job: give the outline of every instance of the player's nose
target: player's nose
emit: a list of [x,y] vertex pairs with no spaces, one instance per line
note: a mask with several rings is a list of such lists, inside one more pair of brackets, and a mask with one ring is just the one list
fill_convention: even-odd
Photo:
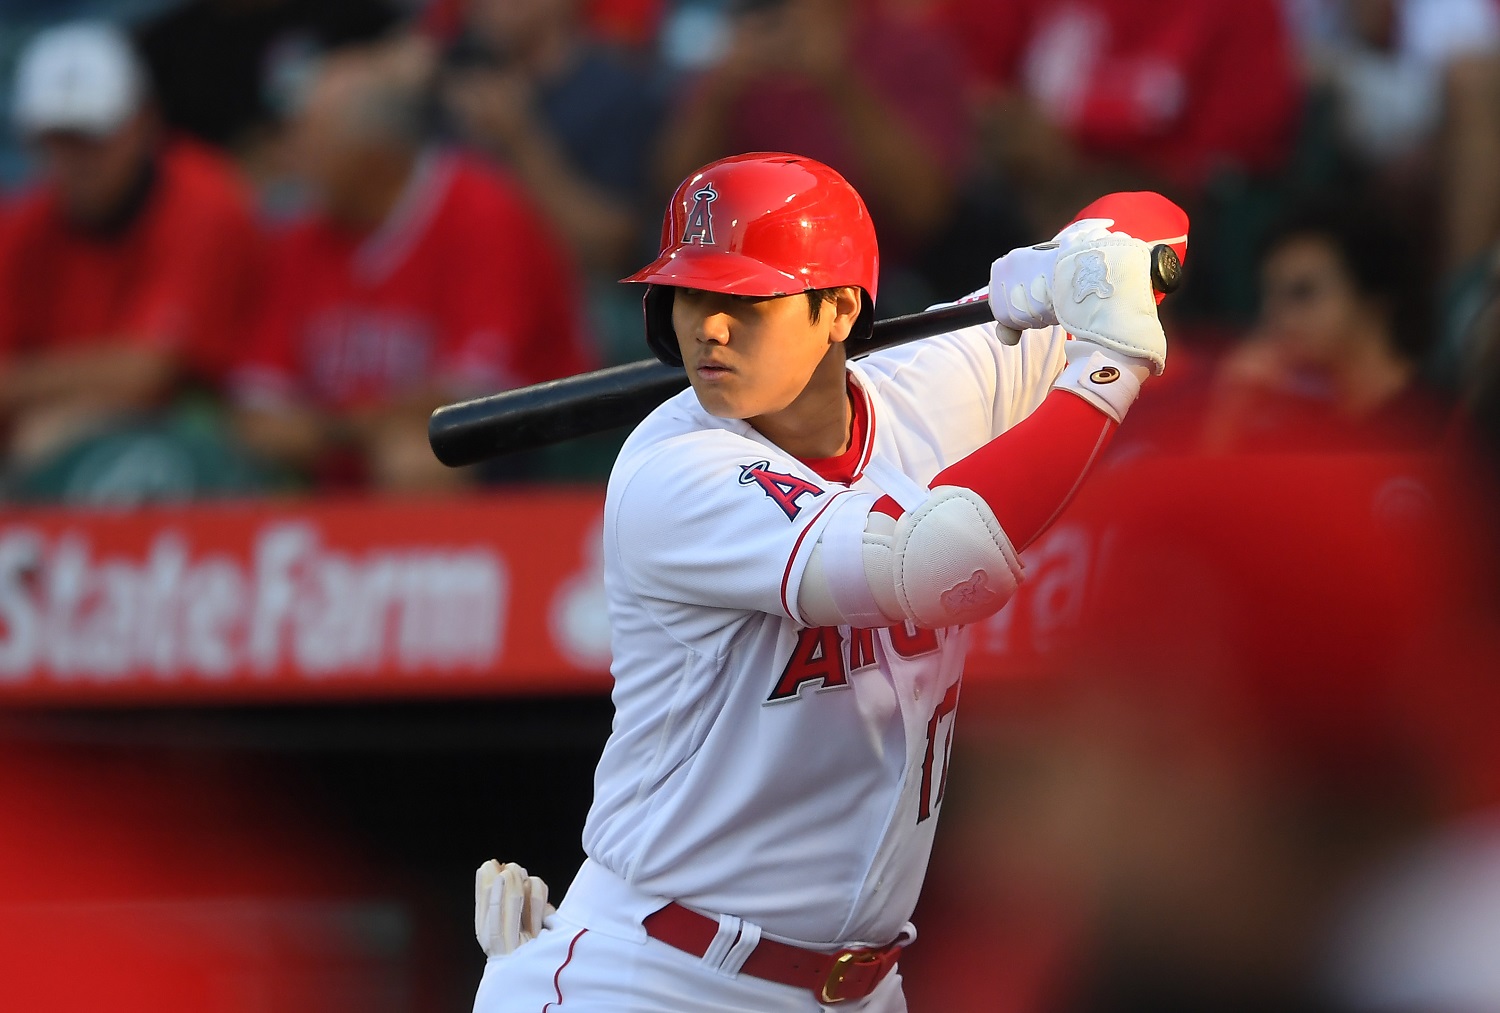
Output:
[[698,331],[699,340],[706,343],[727,344],[729,340],[731,322],[729,314],[722,312],[707,312],[704,317]]

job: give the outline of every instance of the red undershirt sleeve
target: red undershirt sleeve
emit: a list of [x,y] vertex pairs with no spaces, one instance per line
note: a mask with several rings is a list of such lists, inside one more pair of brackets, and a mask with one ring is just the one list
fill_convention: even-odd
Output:
[[[1031,415],[987,444],[935,475],[931,487],[947,485],[970,489],[986,501],[1017,551],[1021,551],[1047,529],[1069,502],[1119,425],[1084,399],[1065,390],[1053,390]],[[901,507],[887,495],[872,508],[893,517],[901,516]]]

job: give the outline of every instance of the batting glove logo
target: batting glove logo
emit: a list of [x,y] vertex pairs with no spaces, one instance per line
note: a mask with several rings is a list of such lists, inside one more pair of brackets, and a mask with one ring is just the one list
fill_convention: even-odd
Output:
[[1102,252],[1095,250],[1082,253],[1078,258],[1073,284],[1073,297],[1075,302],[1082,303],[1088,296],[1093,295],[1102,300],[1113,296],[1114,288],[1109,279],[1109,265]]

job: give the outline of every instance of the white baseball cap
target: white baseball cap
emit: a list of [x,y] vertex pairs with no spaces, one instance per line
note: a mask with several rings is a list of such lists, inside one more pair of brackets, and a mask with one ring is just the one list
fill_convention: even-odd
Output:
[[43,30],[32,39],[19,58],[12,111],[17,129],[26,134],[55,130],[71,130],[104,137],[124,125],[142,106],[146,92],[145,73],[128,37],[121,29],[104,22],[76,22]]

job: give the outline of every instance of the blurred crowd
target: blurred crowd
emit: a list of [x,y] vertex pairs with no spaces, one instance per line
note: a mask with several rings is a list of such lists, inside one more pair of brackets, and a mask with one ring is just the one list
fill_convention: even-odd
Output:
[[0,44],[11,131],[0,164],[8,183],[0,223],[0,449],[7,499],[126,502],[304,489],[426,490],[523,477],[598,477],[609,456],[580,447],[464,473],[440,468],[425,448],[422,419],[438,403],[641,357],[638,295],[614,281],[653,252],[664,195],[696,165],[738,150],[797,150],[840,168],[868,198],[882,239],[882,313],[908,312],[980,285],[993,256],[1046,237],[1102,191],[1158,188],[1191,210],[1195,243],[1187,288],[1169,307],[1175,366],[1151,400],[1199,404],[1186,444],[1218,449],[1277,443],[1311,417],[1342,443],[1419,445],[1500,426],[1495,302],[1500,207],[1500,6],[1493,0],[1186,0],[1158,13],[1123,0],[72,0],[8,4]]

